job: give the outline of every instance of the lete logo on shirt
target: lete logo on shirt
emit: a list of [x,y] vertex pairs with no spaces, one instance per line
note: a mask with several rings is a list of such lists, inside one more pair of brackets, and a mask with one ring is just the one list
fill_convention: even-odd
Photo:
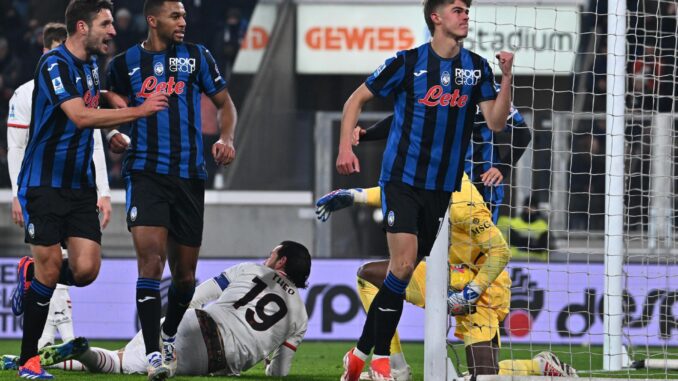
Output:
[[463,107],[467,104],[468,96],[466,95],[460,95],[459,89],[455,89],[452,93],[445,93],[442,85],[437,85],[430,87],[423,99],[418,99],[418,103],[431,107],[440,106],[459,107]]
[[168,81],[159,82],[155,76],[150,76],[143,81],[140,91],[135,95],[138,97],[149,98],[152,94],[161,92],[170,95],[175,94],[179,95],[183,93],[185,88],[185,82],[183,81],[175,82],[174,78],[170,77]]

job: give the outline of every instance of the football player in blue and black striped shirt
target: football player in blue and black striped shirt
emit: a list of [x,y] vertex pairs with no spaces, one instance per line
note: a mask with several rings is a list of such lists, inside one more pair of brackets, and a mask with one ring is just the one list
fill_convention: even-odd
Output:
[[[195,270],[202,240],[206,170],[201,131],[200,96],[204,92],[221,112],[221,139],[212,146],[213,159],[220,165],[227,165],[236,157],[233,142],[236,119],[236,110],[226,88],[226,83],[209,51],[203,46],[183,41],[186,28],[186,12],[181,0],[145,0],[144,13],[149,29],[147,39],[116,56],[109,65],[107,86],[122,100],[123,105],[137,105],[153,94],[160,92],[169,94],[169,108],[155,115],[132,122],[128,148],[122,133],[109,133],[111,148],[127,147],[127,153],[122,167],[127,186],[127,223],[133,238],[139,264],[136,299],[149,365],[149,379],[158,379],[173,374],[176,363],[174,341],[178,326],[189,304],[195,289]],[[173,280],[168,293],[168,307],[165,321],[160,329],[161,300],[159,284],[168,257]],[[162,355],[158,337],[162,338]]]
[[[505,186],[502,182],[506,178],[522,156],[531,140],[531,132],[523,117],[512,104],[510,110],[504,130],[498,133],[490,130],[480,110],[476,113],[472,137],[467,151],[464,171],[469,175],[471,181],[476,187],[487,204],[492,216],[493,223],[497,224],[499,216],[499,206],[503,203],[506,193]],[[496,85],[496,89],[499,94],[500,87]]]
[[[167,106],[167,96],[160,93],[137,107],[120,110],[99,110],[99,74],[95,54],[105,54],[115,33],[111,11],[113,5],[107,0],[73,0],[67,7],[65,16],[68,36],[64,44],[44,54],[39,62],[35,72],[29,140],[18,179],[18,197],[23,211],[26,242],[30,244],[34,260],[27,257],[19,263],[18,287],[13,297],[13,304],[25,313],[19,374],[23,378],[46,379],[53,378],[40,367],[40,357],[37,353],[37,343],[45,325],[51,297],[57,282],[66,285],[85,286],[96,279],[101,262],[100,249],[101,230],[97,212],[97,195],[92,168],[93,140],[93,128],[104,128],[151,115]],[[69,261],[62,261],[61,245],[68,246]]]
[[[513,53],[502,52],[497,55],[502,73],[502,93],[496,95],[493,73],[485,59],[461,47],[462,40],[467,36],[470,0],[426,0],[424,4],[424,13],[432,38],[430,42],[413,49],[399,52],[380,67],[353,93],[344,106],[337,164],[338,173],[346,175],[360,171],[359,161],[352,150],[352,134],[362,108],[371,98],[394,96],[394,116],[382,162],[380,181],[384,222],[391,259],[387,276],[369,309],[364,329],[356,347],[350,350],[344,358],[345,371],[341,380],[357,381],[369,354],[374,351],[369,370],[373,379],[390,380],[389,346],[402,312],[404,292],[414,269],[421,259],[417,254],[430,252],[452,192],[458,190],[463,173],[465,155],[471,135],[476,107],[480,107],[491,130],[502,131],[510,109]],[[474,304],[489,285],[472,282],[458,295],[452,295],[447,304]],[[492,362],[494,345],[484,342],[482,359],[489,358],[488,362],[478,361],[470,367],[474,375],[496,372],[496,361]],[[501,272],[507,260],[489,257],[486,264]],[[461,311],[465,308],[452,308]]]

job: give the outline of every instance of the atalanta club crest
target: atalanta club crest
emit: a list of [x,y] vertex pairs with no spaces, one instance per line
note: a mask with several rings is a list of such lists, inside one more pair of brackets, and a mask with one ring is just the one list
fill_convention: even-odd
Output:
[[164,74],[164,66],[161,62],[157,62],[154,66],[154,73],[159,76]]
[[451,77],[449,72],[445,71],[441,74],[441,84],[444,86],[448,86],[450,83]]
[[394,224],[395,220],[395,216],[394,211],[389,211],[387,218],[387,221],[388,225],[392,227]]
[[30,223],[27,228],[29,234],[31,238],[35,238],[35,228],[33,223]]
[[130,219],[132,222],[136,220],[137,216],[137,207],[132,207],[129,214],[130,214]]

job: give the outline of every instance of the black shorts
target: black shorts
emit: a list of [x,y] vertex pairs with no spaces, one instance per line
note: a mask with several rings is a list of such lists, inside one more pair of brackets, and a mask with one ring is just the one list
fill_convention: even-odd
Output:
[[97,194],[95,188],[85,189],[66,189],[46,187],[34,187],[20,193],[19,199],[23,210],[25,226],[25,242],[33,245],[48,246],[61,243],[64,248],[68,237],[76,237],[88,239],[97,243],[101,244],[101,232],[97,206]]
[[443,218],[450,202],[451,192],[421,189],[399,182],[389,182],[381,185],[383,222],[384,231],[392,233],[410,233],[418,236],[418,259],[429,255],[438,233]]
[[145,172],[133,172],[125,177],[127,193],[126,198],[126,212],[128,229],[137,226],[161,226],[167,228],[170,236],[179,244],[194,247],[201,247],[203,228],[205,183],[202,179],[185,179],[178,177]]

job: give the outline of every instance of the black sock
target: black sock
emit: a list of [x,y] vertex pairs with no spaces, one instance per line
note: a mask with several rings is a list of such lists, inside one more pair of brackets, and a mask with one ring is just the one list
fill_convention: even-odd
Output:
[[25,296],[24,303],[25,309],[24,309],[23,332],[21,348],[21,355],[18,364],[23,365],[31,358],[38,354],[38,349],[37,347],[39,339],[42,334],[48,315],[50,302],[54,289],[44,285],[34,278]]
[[136,304],[146,351],[146,354],[159,351],[160,319],[161,317],[161,303],[159,287],[160,281],[158,280],[146,278],[140,278],[137,280],[136,299]]
[[399,279],[389,272],[381,288],[375,297],[373,304],[377,305],[375,312],[375,324],[374,355],[390,356],[390,344],[395,332],[401,316],[403,307],[405,292],[408,282]]
[[194,284],[189,290],[179,291],[172,282],[168,292],[168,306],[165,320],[162,329],[166,336],[175,336],[176,334],[178,326],[193,297],[195,289]]
[[70,268],[69,263],[67,258],[63,258],[62,265],[58,281],[57,283],[69,286],[76,285],[77,287],[72,270]]
[[372,302],[368,310],[366,321],[363,327],[363,330],[361,335],[356,346],[356,348],[366,355],[370,354],[374,345],[375,325],[376,299],[376,295],[375,298]]

